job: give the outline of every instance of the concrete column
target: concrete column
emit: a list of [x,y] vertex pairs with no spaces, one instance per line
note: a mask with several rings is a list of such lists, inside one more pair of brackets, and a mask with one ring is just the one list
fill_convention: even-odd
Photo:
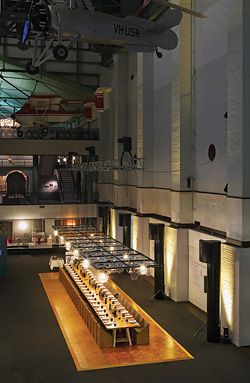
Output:
[[[149,230],[149,218],[145,217],[137,217],[138,221],[137,234],[138,237],[137,242],[137,250],[142,253],[150,257],[150,249]],[[133,233],[131,233],[132,235],[133,237]]]
[[[139,53],[137,56],[137,126],[136,151],[138,158],[144,158],[144,172],[139,170],[136,175],[136,183],[138,187],[148,187],[153,186],[153,176],[154,152],[153,148],[154,132],[154,95],[153,97],[154,66],[153,53]],[[143,211],[143,189],[139,188],[136,189],[137,207],[138,211]]]
[[165,291],[168,296],[176,302],[181,301],[188,301],[188,229],[177,229],[170,227],[165,227],[165,260],[164,264],[165,266]]
[[33,155],[33,172],[32,176],[33,180],[32,185],[32,200],[34,204],[38,203],[38,193],[39,189],[38,182],[39,181],[38,178],[38,155]]
[[[123,149],[123,145],[118,143],[118,138],[128,135],[128,70],[127,72],[128,64],[128,54],[116,54],[114,57],[113,91],[113,122],[114,120],[113,129],[113,143],[114,159],[120,159],[121,154]],[[123,174],[114,171],[114,182],[119,182],[123,183]]]
[[[171,164],[172,191],[171,200],[171,217],[174,222],[188,223],[193,221],[192,212],[192,194],[191,189],[187,184],[187,179],[194,176],[194,150],[193,139],[192,116],[192,18],[188,15],[184,15],[179,30],[179,45],[172,54],[173,59],[172,86],[172,130],[171,145],[172,143]],[[189,0],[184,5],[191,8],[193,1]]]
[[230,337],[235,345],[240,346],[250,346],[250,329],[249,325],[250,307],[249,290],[250,292],[250,248],[245,249],[224,244],[222,246],[221,271],[221,320],[222,334],[223,332],[223,327],[227,327],[229,330]]
[[246,0],[237,1],[229,0],[228,24],[229,28],[228,33],[228,124],[227,128],[228,132],[227,138],[228,144],[227,162],[228,164],[228,185],[227,208],[227,235],[229,240],[246,241],[250,241],[250,179],[249,174],[250,152],[250,131],[249,127],[250,115],[249,101],[250,87],[250,55],[249,46],[250,24],[250,2]]
[[[142,147],[144,162],[144,168],[145,172],[143,175],[143,182],[142,186],[152,186],[153,176],[152,169],[154,161],[154,152],[153,148],[154,136],[154,118],[153,87],[153,76],[154,70],[153,66],[154,62],[152,53],[147,53],[143,55],[143,59],[142,64],[143,68],[138,67],[138,71],[142,71],[141,75],[143,83],[143,98],[139,101],[143,104],[141,104],[142,112],[143,136],[142,143]],[[157,137],[158,140],[161,137]],[[138,138],[139,141],[139,135]]]
[[250,346],[250,329],[249,325],[250,307],[249,290],[250,292],[250,277],[249,279],[250,271],[250,248],[246,249],[241,249],[240,254],[238,266],[239,279],[238,280],[238,286],[236,287],[237,299],[239,303],[238,316],[238,346]]

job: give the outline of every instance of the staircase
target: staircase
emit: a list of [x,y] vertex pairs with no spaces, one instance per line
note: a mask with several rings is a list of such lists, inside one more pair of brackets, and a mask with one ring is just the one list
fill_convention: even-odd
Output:
[[74,172],[70,170],[66,169],[58,169],[57,172],[58,179],[60,187],[61,195],[62,202],[67,203],[76,203],[77,201],[76,183],[75,176]]

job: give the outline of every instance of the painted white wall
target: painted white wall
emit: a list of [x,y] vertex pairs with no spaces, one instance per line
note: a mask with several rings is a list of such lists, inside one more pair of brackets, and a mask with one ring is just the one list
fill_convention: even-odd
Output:
[[[228,0],[220,0],[209,2],[205,0],[199,0],[198,5],[200,9],[204,10],[208,17],[206,20],[200,19],[195,19],[195,64],[196,70],[194,79],[196,104],[195,105],[196,145],[196,190],[214,193],[224,193],[223,190],[227,182],[227,163],[226,165],[227,151],[226,143],[227,131],[226,122],[224,115],[227,110],[227,22]],[[208,156],[208,148],[210,144],[214,144],[216,148],[216,157],[214,161],[210,162]]]
[[[201,226],[212,228],[223,232],[227,232],[227,228],[228,222],[226,221],[231,219],[227,215],[227,197],[224,195],[205,193],[193,193],[193,217],[194,221],[200,222]],[[234,218],[236,221],[236,216]],[[237,225],[239,224],[237,221]]]
[[53,219],[45,219],[45,233],[48,235],[53,235],[54,233],[54,229],[51,227],[55,224],[55,220]]
[[171,53],[162,50],[163,55],[163,59],[158,59],[156,55],[153,56],[153,103],[152,107],[153,117],[153,125],[151,128],[153,132],[153,140],[152,145],[154,156],[154,158],[150,169],[154,171],[153,185],[154,187],[167,188],[171,188],[171,172],[170,174],[171,162],[171,84],[172,72],[171,67],[172,63],[171,58]]
[[246,346],[250,344],[250,329],[249,325],[250,309],[250,301],[249,297],[250,285],[250,277],[249,279],[250,271],[250,249],[240,249],[239,264],[239,308],[236,305],[235,309],[237,314],[237,308],[239,311],[239,346]]
[[96,205],[85,204],[83,205],[79,204],[75,205],[71,204],[62,204],[60,205],[43,205],[44,207],[42,208],[38,205],[30,205],[0,206],[0,215],[2,220],[28,219],[32,219],[63,218],[68,218],[97,217],[97,209]]

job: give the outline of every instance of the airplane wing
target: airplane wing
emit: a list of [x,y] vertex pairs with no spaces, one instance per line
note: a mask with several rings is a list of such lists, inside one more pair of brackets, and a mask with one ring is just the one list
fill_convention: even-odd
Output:
[[126,18],[124,19],[137,27],[141,27],[146,32],[151,32],[160,33],[165,31],[177,25],[181,22],[182,17],[182,13],[181,11],[168,8],[162,13],[160,17],[158,17],[156,21],[153,21],[139,17],[131,16],[124,17]]
[[179,5],[174,3],[174,2],[167,0],[151,0],[154,2],[160,5],[172,8],[177,9],[183,12],[191,15],[196,17],[203,18],[207,18],[207,16],[201,13],[185,7]]
[[181,21],[183,16],[182,12],[180,10],[167,8],[154,22],[154,28],[151,30],[156,32],[157,33],[162,33],[171,28],[180,24]]
[[145,31],[158,33],[162,33],[171,28],[179,24],[182,18],[182,13],[180,10],[171,8],[166,4],[162,5],[158,3],[153,1],[149,1],[148,3],[141,11],[138,15],[130,16],[126,17],[126,21],[127,20],[136,25],[143,28]]

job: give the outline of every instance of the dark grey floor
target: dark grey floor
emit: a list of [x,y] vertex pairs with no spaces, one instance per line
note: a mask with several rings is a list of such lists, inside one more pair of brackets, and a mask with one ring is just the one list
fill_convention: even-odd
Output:
[[39,279],[38,272],[48,272],[48,257],[43,255],[20,255],[8,257],[8,274],[0,282],[0,383],[72,383],[76,382],[111,383],[129,383],[196,382],[202,383],[213,382],[241,383],[250,381],[250,360],[249,353],[230,345],[207,343],[205,334],[201,333],[195,339],[193,335],[202,324],[201,320],[194,316],[185,304],[177,304],[171,301],[147,301],[153,293],[152,285],[145,279],[141,278],[133,282],[128,275],[120,275],[115,278],[121,287],[130,295],[192,354],[195,360],[126,367],[85,372],[77,372],[46,296]]

